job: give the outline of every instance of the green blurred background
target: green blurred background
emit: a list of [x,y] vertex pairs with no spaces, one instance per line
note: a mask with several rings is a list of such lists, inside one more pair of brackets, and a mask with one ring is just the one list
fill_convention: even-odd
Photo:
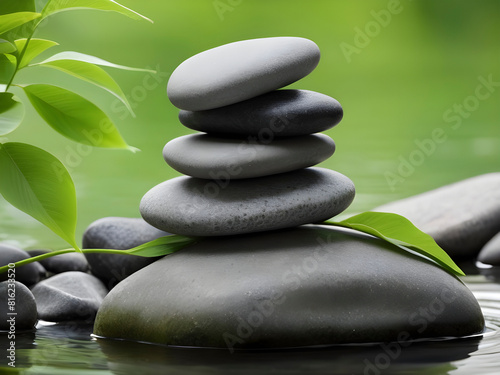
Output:
[[[99,89],[58,72],[39,67],[22,71],[16,83],[51,83],[72,89],[96,103],[113,119],[128,143],[143,150],[138,154],[122,151],[95,149],[88,155],[82,155],[77,145],[54,132],[30,109],[23,125],[7,137],[11,141],[28,142],[52,152],[68,166],[75,181],[79,205],[77,239],[92,221],[105,216],[139,217],[138,205],[143,194],[154,185],[179,174],[164,163],[161,150],[168,140],[192,132],[177,121],[177,110],[168,100],[165,89],[169,75],[182,61],[204,50],[238,40],[275,36],[300,36],[316,41],[322,53],[320,64],[313,73],[290,87],[317,91],[338,98],[344,109],[344,120],[326,133],[338,144],[336,154],[320,166],[341,171],[356,184],[357,196],[348,213],[372,209],[380,204],[483,173],[500,171],[500,4],[497,0],[467,1],[446,0],[356,1],[324,0],[183,0],[123,0],[119,2],[153,19],[155,24],[138,21],[113,13],[84,10],[57,14],[45,20],[35,36],[57,41],[61,44],[42,55],[42,59],[54,53],[69,50],[95,55],[119,64],[159,70],[157,75],[108,69],[129,97],[137,115],[134,119],[115,98]],[[48,230],[0,199],[0,240],[27,248],[61,248],[67,246]],[[483,99],[474,99],[481,76],[499,83],[495,86],[480,88]],[[447,121],[442,117],[455,111],[454,105],[466,105],[461,115]],[[442,134],[440,142],[424,142],[436,131]],[[427,154],[419,151],[418,142],[428,145]],[[18,89],[17,93],[24,101],[25,97]]]

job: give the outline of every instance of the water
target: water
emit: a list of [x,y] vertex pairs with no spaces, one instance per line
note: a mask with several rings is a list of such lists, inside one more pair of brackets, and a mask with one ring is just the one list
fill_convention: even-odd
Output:
[[[45,374],[49,375],[86,374],[90,375],[131,374],[236,374],[241,375],[262,373],[283,374],[404,374],[497,375],[500,364],[500,271],[488,269],[477,270],[473,275],[474,267],[468,266],[469,276],[462,278],[478,299],[486,321],[484,334],[458,339],[414,342],[405,347],[394,344],[383,347],[379,344],[367,345],[349,345],[304,349],[264,351],[238,351],[231,354],[228,350],[184,348],[173,348],[143,343],[91,338],[92,324],[79,323],[59,324],[40,322],[36,331],[17,335],[16,345],[16,364],[21,374]],[[6,349],[6,336],[1,336],[0,349]],[[0,358],[1,363],[5,366],[5,358]]]

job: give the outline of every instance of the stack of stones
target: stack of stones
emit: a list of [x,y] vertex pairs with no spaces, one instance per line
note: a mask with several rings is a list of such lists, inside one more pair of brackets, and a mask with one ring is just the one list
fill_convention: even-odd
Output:
[[354,185],[346,176],[331,170],[311,167],[329,158],[335,152],[335,142],[325,134],[316,134],[332,127],[340,122],[344,113],[337,100],[319,93],[305,90],[277,90],[308,75],[318,65],[320,54],[317,44],[304,38],[288,37],[276,37],[242,41],[225,45],[200,53],[183,62],[174,72],[169,81],[167,91],[171,102],[180,109],[179,119],[188,128],[203,132],[179,137],[167,143],[163,151],[164,158],[171,167],[187,176],[171,179],[151,189],[142,199],[140,210],[144,219],[152,225],[167,232],[190,236],[220,236],[267,231],[323,221],[344,211],[354,199]]

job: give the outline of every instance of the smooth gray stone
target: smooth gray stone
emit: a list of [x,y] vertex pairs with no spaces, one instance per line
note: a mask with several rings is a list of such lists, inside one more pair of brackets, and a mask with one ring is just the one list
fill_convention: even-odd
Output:
[[[35,284],[40,281],[41,277],[45,273],[45,269],[38,262],[34,262],[15,269],[16,280],[28,286]],[[30,255],[25,251],[14,246],[4,244],[0,244],[0,266],[4,266],[10,263],[13,263],[30,258]],[[2,273],[0,276],[0,281],[7,281],[7,273]]]
[[40,319],[53,322],[70,321],[92,321],[94,318],[104,298],[108,291],[102,282],[94,276],[86,273],[75,271],[61,273],[40,282],[32,288],[32,292],[35,298],[37,305],[38,315]]
[[[34,328],[37,321],[37,308],[34,296],[30,290],[23,284],[17,281],[12,282],[4,281],[0,283],[0,330],[6,330],[14,333],[21,330],[30,330]],[[13,331],[11,331],[11,318],[14,318]],[[15,304],[13,305],[9,305],[9,300]],[[13,314],[17,315],[6,315],[9,313]]]
[[143,218],[153,226],[172,233],[190,236],[218,236],[267,231],[323,221],[340,213],[348,207],[354,198],[355,192],[354,184],[345,176],[337,172],[321,168],[309,168],[277,175],[242,180],[234,180],[227,182],[206,180],[190,177],[178,177],[164,182],[151,189],[141,200],[140,211]]
[[[109,249],[126,250],[170,234],[153,227],[140,218],[106,217],[95,221],[87,228],[83,235],[82,246],[86,249]],[[109,289],[113,288],[116,284],[138,270],[150,264],[161,257],[150,258],[128,255],[98,253],[93,254],[85,254],[93,275],[99,278]]]
[[[87,261],[84,255],[80,253],[68,253],[66,254],[62,254],[47,258],[38,262],[49,272],[55,274],[71,271],[75,271],[86,272],[90,269]],[[28,250],[27,253],[32,257],[49,253],[51,251],[40,249],[34,250]]]
[[106,296],[96,318],[94,333],[100,336],[144,341],[170,345],[227,348],[272,348],[338,344],[401,341],[420,338],[457,337],[483,332],[484,320],[480,307],[474,296],[461,281],[431,262],[378,239],[357,232],[310,225],[286,230],[228,237],[208,238],[164,258],[126,279]]
[[167,93],[170,100],[175,106],[182,109],[195,111],[211,109],[237,103],[288,85],[304,77],[314,70],[320,60],[320,52],[318,46],[310,40],[297,37],[273,37],[240,41],[231,43],[207,50],[191,57],[179,65],[172,74],[167,85]]
[[454,259],[469,258],[475,258],[480,250],[494,235],[500,231],[500,173],[491,173],[474,177],[435,189],[421,194],[397,201],[376,208],[372,211],[390,212],[402,215],[411,221],[420,229],[433,237],[436,242]]
[[327,130],[338,124],[343,116],[343,109],[337,100],[321,93],[305,90],[276,90],[242,102],[210,110],[200,111],[192,111],[180,110],[179,119],[183,125],[194,130],[215,134],[221,134],[235,136],[256,136],[260,140],[267,140],[279,137],[295,136],[311,134]]
[[477,260],[482,263],[496,266],[500,266],[500,231],[493,238],[489,240],[486,244],[481,250],[478,256]]
[[225,181],[266,176],[301,169],[315,165],[329,158],[335,152],[335,142],[329,137],[322,134],[309,135],[282,139],[276,139],[271,142],[262,143],[230,138],[215,137],[207,134],[192,134],[176,138],[166,144],[163,151],[163,157],[170,166],[181,173],[194,177]]

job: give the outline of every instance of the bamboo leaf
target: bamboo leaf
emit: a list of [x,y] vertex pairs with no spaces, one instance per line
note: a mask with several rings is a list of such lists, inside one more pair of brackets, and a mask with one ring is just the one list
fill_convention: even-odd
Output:
[[16,52],[16,46],[11,43],[7,40],[3,39],[0,39],[0,54]]
[[[54,46],[58,45],[58,43],[50,40],[42,39],[32,38],[29,43],[26,49],[21,61],[19,65],[19,70],[26,66],[35,58],[40,54],[46,50]],[[14,42],[18,51],[22,51],[26,45],[27,39],[19,39]]]
[[166,255],[170,254],[179,250],[187,246],[196,242],[196,239],[179,235],[171,235],[165,236],[128,250],[123,250],[122,253],[123,253],[145,257],[154,257]]
[[465,275],[462,270],[458,267],[444,250],[440,248],[431,236],[421,231],[416,227],[407,219],[399,215],[391,213],[375,212],[365,212],[339,222],[329,220],[323,223],[324,224],[349,228],[373,235],[397,246],[403,249],[408,248],[420,254],[433,260],[450,273],[461,276]]
[[18,12],[2,15],[0,15],[0,35],[6,32],[24,24],[33,20],[41,17],[41,13],[29,12]]
[[0,136],[5,135],[11,132],[17,128],[22,121],[24,114],[24,105],[11,93],[4,92],[0,92]]
[[40,115],[51,127],[64,136],[77,142],[97,147],[128,149],[135,152],[137,149],[127,145],[121,136],[118,130],[105,113],[91,102],[80,96],[70,91],[55,86],[43,84],[35,84],[23,87],[24,90],[33,106]]
[[75,60],[92,64],[124,70],[133,71],[143,72],[156,73],[154,70],[138,68],[130,67],[122,65],[115,64],[110,62],[94,56],[72,51],[65,51],[54,55],[41,62],[40,64],[61,60]]
[[79,249],[75,240],[76,214],[76,196],[73,182],[67,170],[59,160],[49,153],[34,146],[22,143],[6,143],[0,145],[0,192],[7,201],[15,207],[31,216],[46,226],[76,249]]
[[133,111],[125,95],[120,87],[112,77],[100,67],[93,64],[76,60],[61,60],[45,61],[32,66],[41,66],[56,69],[93,84],[109,92],[119,99],[133,115]]
[[105,11],[111,11],[119,13],[131,18],[140,20],[143,19],[152,23],[153,21],[146,17],[120,4],[113,0],[50,0],[42,11],[42,18],[45,18],[53,14],[74,9],[91,9]]
[[0,84],[7,84],[10,80],[15,72],[16,68],[16,60],[15,56],[8,54],[0,54]]

